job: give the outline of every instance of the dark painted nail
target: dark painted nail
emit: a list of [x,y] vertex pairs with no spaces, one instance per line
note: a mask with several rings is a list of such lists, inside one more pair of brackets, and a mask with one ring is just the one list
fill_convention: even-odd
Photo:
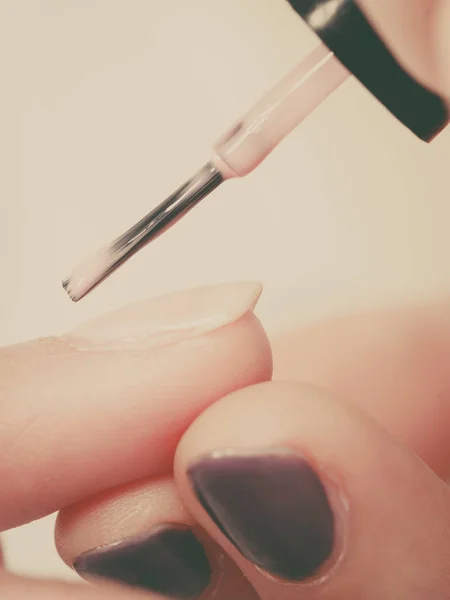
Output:
[[220,529],[245,557],[264,570],[281,578],[297,581],[313,576],[331,554],[334,546],[334,520],[324,487],[315,472],[301,456],[296,454],[279,452],[270,454],[240,455],[215,455],[201,460],[189,469],[188,473],[198,498],[204,508]]
[[140,588],[173,598],[185,600],[194,600],[205,590],[209,583],[211,575],[211,569],[203,548],[189,528],[182,526],[163,526],[154,530],[148,535],[99,548],[85,553],[74,561],[74,569],[81,575],[95,576],[110,579],[131,586]]

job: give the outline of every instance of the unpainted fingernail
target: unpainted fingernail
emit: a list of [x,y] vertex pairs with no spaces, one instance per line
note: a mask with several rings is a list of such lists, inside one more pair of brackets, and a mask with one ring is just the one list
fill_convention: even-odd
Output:
[[79,327],[65,337],[71,344],[80,348],[109,350],[116,349],[157,347],[179,342],[192,337],[201,335],[233,323],[254,309],[262,292],[262,284],[250,282],[240,282],[187,290],[148,300],[127,306]]
[[85,577],[98,577],[181,600],[196,600],[208,586],[211,578],[211,567],[203,547],[189,528],[181,525],[168,525],[157,528],[145,536],[126,540],[86,552],[75,560],[73,566],[76,572]]

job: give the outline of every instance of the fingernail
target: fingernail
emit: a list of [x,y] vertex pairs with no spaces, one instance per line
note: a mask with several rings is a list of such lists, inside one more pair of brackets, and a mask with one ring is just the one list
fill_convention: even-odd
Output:
[[262,286],[257,283],[244,282],[207,287],[184,291],[149,300],[122,308],[78,328],[67,336],[71,344],[81,347],[103,349],[145,348],[172,344],[220,328],[234,322],[255,308],[262,291]]
[[215,454],[199,461],[187,471],[200,503],[222,532],[248,560],[269,573],[287,580],[300,581],[313,576],[330,556],[334,546],[334,517],[323,485],[315,472],[300,455],[285,452],[249,455]]
[[80,575],[103,578],[170,597],[182,600],[194,600],[208,587],[211,576],[211,568],[202,546],[189,528],[182,526],[163,526],[156,529],[147,536],[129,540],[96,549],[85,553],[75,560],[73,567]]

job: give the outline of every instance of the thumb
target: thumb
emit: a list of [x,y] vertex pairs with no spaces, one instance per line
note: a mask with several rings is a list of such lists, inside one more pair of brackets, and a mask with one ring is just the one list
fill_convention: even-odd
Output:
[[441,4],[442,16],[438,19],[437,26],[437,50],[439,58],[439,70],[447,98],[450,98],[450,3],[445,0]]
[[450,3],[446,0],[374,0],[358,0],[361,7],[372,21],[398,58],[412,74],[426,85],[450,99]]
[[399,445],[370,419],[314,388],[292,384],[267,383],[238,391],[208,408],[192,425],[178,447],[176,459],[176,480],[184,503],[194,517],[237,563],[263,600],[355,600],[363,598],[374,600],[422,600],[426,598],[449,598],[448,561],[450,543],[449,514],[450,502],[449,489],[418,458]]

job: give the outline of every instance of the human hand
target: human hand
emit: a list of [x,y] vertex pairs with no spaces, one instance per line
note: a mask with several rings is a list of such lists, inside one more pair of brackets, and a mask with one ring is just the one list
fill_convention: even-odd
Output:
[[[165,522],[190,523],[178,500],[171,475],[175,448],[186,427],[206,406],[232,391],[269,378],[271,371],[270,350],[263,329],[251,312],[260,292],[259,286],[243,284],[194,291],[125,308],[67,336],[45,339],[0,349],[0,479],[2,483],[0,498],[0,530],[6,530],[72,505],[61,513],[57,538],[61,553],[69,563],[84,551],[101,544],[143,531]],[[73,586],[27,581],[0,573],[0,597],[10,600],[55,600],[63,597],[75,600],[130,599],[136,597],[107,590],[106,594]],[[154,582],[155,568],[150,565],[149,580],[165,589],[177,572]],[[193,551],[199,544],[183,531],[180,539]],[[207,572],[191,581],[192,586],[202,585]],[[126,503],[121,516],[121,503]]]
[[450,99],[450,3],[446,0],[378,0],[358,0],[361,7],[378,30],[397,57],[411,73],[426,85]]
[[[346,404],[304,384],[260,383],[271,379],[271,360],[269,343],[252,310],[259,288],[247,285],[192,292],[127,309],[64,338],[38,341],[1,350],[0,469],[4,491],[0,498],[1,528],[5,529],[60,509],[56,541],[62,558],[85,574],[108,574],[137,586],[182,598],[253,600],[257,598],[401,598],[449,597],[446,573],[448,491],[446,485],[412,453],[420,455],[442,478],[449,474],[450,459],[447,363],[450,352],[446,311],[438,309],[359,317],[321,325],[274,341],[275,377],[316,383],[351,401]],[[296,513],[273,529],[269,512],[272,486],[252,504],[252,515],[264,519],[251,546],[247,536],[238,536],[241,553],[220,533],[194,495],[190,473],[219,517],[212,478],[230,477],[236,465],[253,466],[245,459],[263,451],[282,467],[264,471],[263,483],[282,474],[293,478],[282,497],[295,500]],[[100,592],[55,584],[36,584],[3,575],[0,589],[8,599],[47,598],[102,599]],[[336,537],[310,530],[310,547],[295,528],[309,523],[317,507],[330,524],[329,501],[334,511]],[[295,480],[299,474],[319,492],[325,486],[327,494],[308,506]],[[225,530],[246,531],[244,513],[236,514],[225,503]],[[295,549],[281,547],[279,534],[287,523],[299,544]],[[215,454],[212,467],[198,459],[231,448],[226,459]],[[292,583],[270,577],[267,572],[304,580]],[[248,561],[249,547],[265,573]],[[171,474],[175,450],[181,437],[176,458],[176,478]],[[284,466],[280,447],[292,452]],[[263,534],[276,533],[268,548]],[[319,570],[310,578],[311,565]],[[230,496],[239,500],[239,488]],[[305,456],[313,470],[302,461]]]

